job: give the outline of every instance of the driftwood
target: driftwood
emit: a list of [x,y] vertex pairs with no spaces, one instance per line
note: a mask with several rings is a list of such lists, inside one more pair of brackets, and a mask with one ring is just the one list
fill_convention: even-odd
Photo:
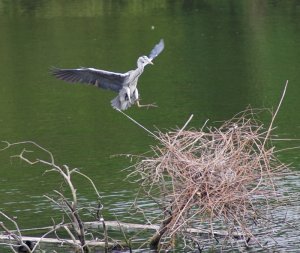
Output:
[[[105,221],[106,228],[109,230],[118,230],[122,229],[123,231],[130,232],[141,230],[158,231],[160,230],[160,226],[151,224],[152,225],[136,224],[117,221]],[[187,228],[188,233],[194,233],[199,234],[206,235],[211,233],[211,230],[203,227],[204,228]],[[102,228],[102,225],[103,226],[101,222],[86,222],[85,221],[84,226],[88,228]],[[223,236],[228,236],[228,235],[227,231],[223,230],[218,230],[220,231],[214,231],[214,235]],[[233,234],[237,237],[241,236],[241,234],[237,233]]]
[[[107,230],[111,230],[118,231],[121,229],[126,232],[131,232],[139,230],[146,230],[153,231],[159,230],[160,226],[158,225],[151,224],[151,225],[138,224],[122,222],[118,221],[105,221],[105,225]],[[84,222],[83,224],[85,229],[103,229],[103,222],[95,221],[93,222]],[[22,232],[39,231],[46,230],[50,230],[54,227],[52,226],[45,226],[47,227],[43,227],[24,229],[19,230]],[[209,233],[211,231],[209,229],[201,228],[197,229],[193,228],[188,229],[188,231],[192,233],[196,233],[205,234]],[[215,234],[218,235],[223,236],[227,236],[226,231],[215,231]],[[64,226],[72,227],[71,226],[71,224],[64,224]],[[11,232],[15,232],[15,230],[11,230]]]
[[[71,245],[77,246],[81,242],[78,240],[65,239],[59,238],[39,237],[27,236],[23,236],[17,239],[11,235],[17,231],[12,230],[10,235],[6,234],[0,235],[0,240],[8,245],[14,244],[16,245],[20,243],[20,241],[26,241],[50,244],[59,244]],[[119,231],[121,230],[127,233],[134,232],[139,230],[156,231],[154,235],[155,236],[159,235],[160,226],[156,225],[148,225],[127,223],[118,221],[105,221],[105,229],[110,230]],[[90,247],[113,248],[117,246],[126,248],[127,244],[121,241],[109,242],[97,239],[93,240],[85,240],[86,245]],[[103,222],[86,222],[83,224],[85,229],[103,230],[104,226]],[[50,231],[54,226],[46,226],[48,227],[33,228],[20,230],[20,232]],[[210,231],[207,229],[196,229],[192,228],[188,230],[191,233],[204,234],[208,234]],[[221,236],[226,236],[226,231],[220,231],[215,234]],[[64,224],[64,226],[72,227],[72,224]]]
[[[77,245],[81,243],[80,242],[79,240],[74,241],[69,239],[65,239],[49,238],[44,238],[28,236],[22,236],[22,240],[25,241],[30,241],[35,242],[39,241],[44,243],[59,244]],[[102,241],[92,240],[86,240],[86,244],[89,246],[98,247],[96,246],[103,247],[104,247],[106,242]],[[1,241],[10,242],[14,241],[15,239],[8,235],[0,235],[0,239]],[[113,247],[117,244],[113,243],[110,243],[109,241],[109,246],[112,247]]]

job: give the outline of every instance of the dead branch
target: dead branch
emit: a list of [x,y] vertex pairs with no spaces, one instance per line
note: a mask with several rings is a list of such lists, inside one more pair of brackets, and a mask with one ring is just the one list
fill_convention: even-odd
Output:
[[[7,233],[9,238],[10,238],[9,243],[4,244],[9,247],[10,247],[11,250],[16,253],[19,252],[19,249],[25,249],[23,250],[29,253],[34,252],[34,249],[38,246],[36,245],[34,246],[31,241],[23,241],[21,232],[20,231],[19,227],[16,221],[11,218],[1,211],[0,210],[0,214],[8,220],[13,223],[16,229],[16,233],[11,232],[4,224],[1,220],[0,225],[0,227]],[[11,237],[15,242],[16,240],[17,244],[15,244],[12,242],[11,241]],[[15,250],[17,247],[18,251]]]
[[[14,143],[10,143],[5,141],[5,147],[0,150],[4,150],[13,146],[24,145],[31,145],[39,150],[43,151],[49,156],[49,160],[45,160],[37,158],[33,159],[27,157],[27,153],[32,152],[31,150],[23,149],[19,155],[12,156],[19,158],[29,164],[42,164],[50,167],[50,169],[45,171],[48,173],[53,172],[58,173],[63,179],[66,185],[69,189],[71,194],[71,200],[63,194],[65,193],[55,190],[53,191],[57,196],[57,198],[46,196],[49,200],[58,206],[67,216],[71,222],[74,234],[65,226],[63,226],[72,239],[75,245],[76,237],[79,241],[78,247],[84,252],[89,252],[89,248],[86,242],[85,236],[86,232],[84,228],[83,223],[79,214],[80,209],[78,207],[77,191],[72,181],[73,174],[76,174],[88,180],[92,187],[97,197],[99,202],[101,197],[98,190],[93,182],[89,177],[75,169],[71,169],[66,165],[60,166],[55,163],[54,157],[50,151],[31,141],[27,141]],[[98,209],[103,207],[99,205]]]

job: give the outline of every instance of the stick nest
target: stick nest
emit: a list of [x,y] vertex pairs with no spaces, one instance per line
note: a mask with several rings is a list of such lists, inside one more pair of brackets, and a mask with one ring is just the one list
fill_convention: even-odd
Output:
[[187,238],[186,234],[190,235],[189,239],[194,238],[189,232],[189,228],[199,228],[199,225],[207,224],[213,237],[216,224],[219,230],[221,226],[227,237],[236,238],[238,234],[247,243],[249,238],[254,238],[252,231],[253,224],[257,224],[258,219],[266,218],[269,207],[281,197],[275,185],[275,179],[284,174],[287,167],[276,158],[271,140],[271,128],[265,129],[262,123],[256,119],[256,114],[251,110],[247,110],[235,116],[230,120],[222,123],[220,127],[203,127],[199,130],[193,129],[188,130],[178,129],[165,133],[158,131],[156,135],[159,142],[156,146],[151,147],[151,155],[139,156],[134,166],[134,170],[128,177],[137,177],[144,193],[156,201],[163,214],[161,218],[163,220],[159,240],[166,241],[169,246],[175,235],[181,235],[181,238]]

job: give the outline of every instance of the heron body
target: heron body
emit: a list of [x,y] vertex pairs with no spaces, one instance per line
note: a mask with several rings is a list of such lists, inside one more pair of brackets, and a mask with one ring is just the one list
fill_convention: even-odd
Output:
[[118,96],[114,98],[111,102],[111,104],[113,108],[117,108],[121,110],[125,110],[135,103],[139,100],[139,93],[137,88],[138,80],[140,76],[143,72],[144,71],[144,67],[148,64],[153,64],[150,59],[146,56],[140,56],[137,62],[137,69],[133,70],[127,72],[128,78],[126,78],[123,84]]
[[53,68],[52,71],[53,75],[62,80],[73,83],[77,83],[77,82],[90,84],[100,88],[107,89],[118,92],[118,96],[114,98],[111,102],[113,108],[121,110],[125,110],[135,103],[139,106],[144,106],[139,104],[139,93],[137,87],[139,76],[143,73],[145,65],[152,64],[152,60],[160,54],[164,48],[164,42],[162,39],[152,50],[148,56],[142,56],[138,58],[137,64],[137,68],[129,71],[125,73],[119,73],[102,70],[91,68],[65,69]]

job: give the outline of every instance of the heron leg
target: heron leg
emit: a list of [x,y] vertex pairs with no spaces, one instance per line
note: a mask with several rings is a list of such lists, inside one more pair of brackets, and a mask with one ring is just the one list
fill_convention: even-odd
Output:
[[142,105],[142,104],[139,103],[139,100],[136,101],[138,107],[147,107],[147,109],[150,107],[158,107],[155,103]]

